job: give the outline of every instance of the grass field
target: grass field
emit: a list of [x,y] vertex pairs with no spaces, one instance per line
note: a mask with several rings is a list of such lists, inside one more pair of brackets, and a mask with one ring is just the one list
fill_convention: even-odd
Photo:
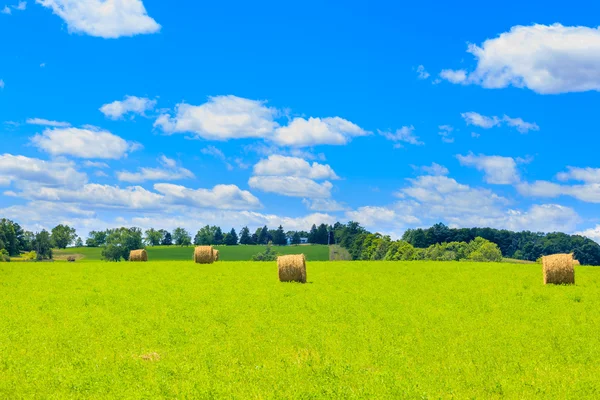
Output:
[[543,286],[540,265],[415,262],[363,262],[309,263],[308,285],[278,283],[275,263],[225,262],[202,267],[189,262],[112,263],[0,263],[0,398],[225,398],[248,399],[294,398],[443,399],[600,399],[600,268],[577,267],[577,286]]
[[[166,246],[159,246],[155,247],[147,247],[148,256],[150,260],[161,261],[183,261],[192,260],[194,251],[194,247]],[[301,246],[274,246],[273,249],[278,253],[283,255],[290,254],[297,254],[304,253],[308,261],[325,261],[329,260],[330,254],[329,247],[325,245],[305,245]],[[243,245],[238,246],[213,246],[220,251],[220,259],[223,261],[247,261],[251,260],[253,255],[265,251],[266,246],[254,245]],[[82,247],[80,248],[70,248],[63,250],[55,250],[55,256],[58,258],[66,258],[66,256],[74,254],[82,255],[84,260],[93,261],[101,259],[101,248],[92,248]]]

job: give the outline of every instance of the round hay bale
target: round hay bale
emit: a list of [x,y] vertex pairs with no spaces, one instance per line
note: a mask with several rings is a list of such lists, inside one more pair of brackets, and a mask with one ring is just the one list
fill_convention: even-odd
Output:
[[130,252],[130,254],[129,261],[136,262],[147,262],[148,260],[148,256],[146,250],[140,249],[142,250],[134,250]]
[[579,260],[573,260],[573,264],[576,266],[580,266],[581,264]]
[[214,261],[219,261],[219,250],[213,249]]
[[574,284],[575,282],[574,260],[572,254],[554,254],[556,255],[544,256],[542,259],[544,284]]
[[212,246],[199,246],[195,248],[194,255],[194,259],[195,263],[204,264],[212,264],[214,261],[214,257],[213,250]]
[[307,276],[306,269],[306,260],[304,254],[292,255],[281,256],[277,259],[279,278],[280,282],[295,282],[306,283]]

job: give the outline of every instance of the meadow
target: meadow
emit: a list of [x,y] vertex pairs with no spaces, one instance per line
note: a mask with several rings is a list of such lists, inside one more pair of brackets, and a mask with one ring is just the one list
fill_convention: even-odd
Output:
[[276,263],[224,262],[198,266],[189,261],[134,263],[88,262],[78,263],[0,263],[0,398],[229,398],[244,399],[315,398],[422,399],[600,399],[600,312],[600,269],[578,266],[576,286],[543,286],[540,265],[445,262],[310,262],[307,285],[278,282]]
[[[146,248],[150,260],[159,261],[188,261],[193,259],[194,246],[180,247],[182,246],[157,246]],[[330,251],[328,245],[299,245],[297,246],[273,246],[273,250],[281,255],[294,254],[305,254],[308,261],[328,261],[330,258]],[[251,260],[253,255],[266,251],[266,246],[262,245],[240,245],[236,246],[212,246],[220,251],[220,260],[225,261],[247,261]],[[78,247],[80,248],[69,248],[62,250],[54,250],[55,258],[64,259],[70,255],[79,255],[83,260],[92,261],[96,261],[101,260],[101,248]]]

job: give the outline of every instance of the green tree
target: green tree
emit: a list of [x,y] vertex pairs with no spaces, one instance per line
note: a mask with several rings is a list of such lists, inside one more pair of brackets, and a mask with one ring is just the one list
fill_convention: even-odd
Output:
[[275,252],[270,244],[268,244],[267,247],[264,252],[263,252],[256,254],[252,257],[252,261],[276,261],[279,255]]
[[78,236],[75,242],[75,247],[83,247],[84,245],[84,244],[81,238],[79,237]]
[[316,244],[318,239],[318,232],[317,227],[314,223],[308,235],[308,242],[312,244]]
[[57,226],[52,229],[51,237],[52,243],[55,247],[60,249],[64,249],[73,243],[77,236],[76,234],[76,230],[66,225],[60,225]]
[[232,246],[238,245],[238,236],[234,228],[233,227],[229,233],[225,235],[224,242],[225,245]]
[[250,232],[247,226],[243,228],[242,228],[240,232],[239,244],[243,245],[249,245],[253,244],[252,238],[250,234]]
[[165,230],[161,230],[159,231],[162,235],[161,245],[166,246],[171,246],[173,243],[171,233]]
[[282,226],[280,225],[277,230],[274,231],[272,235],[272,241],[274,245],[278,245],[282,246],[283,245],[287,245],[287,238]]
[[322,224],[317,228],[315,240],[313,243],[325,245],[329,244],[328,243],[328,235],[329,237],[328,227],[326,224]]
[[86,246],[89,247],[100,247],[105,245],[106,243],[107,232],[105,231],[91,231],[88,236],[88,238],[86,241]]
[[109,230],[105,246],[102,252],[103,259],[110,261],[119,261],[122,259],[128,260],[131,251],[134,250],[143,249],[143,241],[141,228],[127,228],[123,227],[117,229]]
[[190,234],[183,228],[179,227],[174,230],[172,237],[176,245],[181,246],[188,246],[192,243]]
[[163,238],[163,233],[153,228],[149,229],[145,231],[145,236],[144,241],[146,245],[151,246],[158,246],[160,245]]
[[38,261],[48,259],[52,259],[53,257],[51,236],[49,232],[45,230],[43,230],[36,234],[34,242],[34,248],[36,252]]
[[291,244],[294,245],[299,245],[301,242],[301,237],[299,232],[294,232],[291,239]]
[[224,238],[223,233],[220,227],[216,227],[216,229],[214,229],[213,242],[212,244],[216,245],[220,245],[223,244],[223,240]]

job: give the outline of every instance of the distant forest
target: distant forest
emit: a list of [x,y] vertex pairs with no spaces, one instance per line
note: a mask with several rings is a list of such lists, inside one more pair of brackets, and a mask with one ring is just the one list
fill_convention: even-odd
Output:
[[[409,260],[430,259],[435,260],[494,259],[493,250],[478,237],[496,245],[503,257],[533,261],[545,255],[560,253],[572,253],[584,265],[600,265],[600,245],[589,238],[561,233],[517,232],[487,228],[451,228],[441,223],[426,229],[408,229],[400,240],[393,240],[388,236],[370,232],[356,222],[314,225],[309,231],[285,231],[281,225],[277,229],[259,228],[252,234],[247,227],[240,228],[240,235],[233,229],[225,231],[216,226],[204,226],[193,236],[183,228],[177,228],[172,231],[149,229],[144,232],[138,228],[122,228],[90,233],[84,244],[90,247],[103,247],[112,244],[121,247],[125,241],[133,246],[176,245],[235,245],[271,243],[275,245],[299,244],[304,237],[312,244],[337,244],[347,249],[353,260]],[[36,251],[39,259],[52,257],[52,248],[64,248],[72,245],[83,246],[84,242],[71,227],[60,225],[48,232],[44,230],[36,233],[25,231],[19,224],[7,219],[0,219],[0,254],[7,256],[16,256],[24,252]]]

